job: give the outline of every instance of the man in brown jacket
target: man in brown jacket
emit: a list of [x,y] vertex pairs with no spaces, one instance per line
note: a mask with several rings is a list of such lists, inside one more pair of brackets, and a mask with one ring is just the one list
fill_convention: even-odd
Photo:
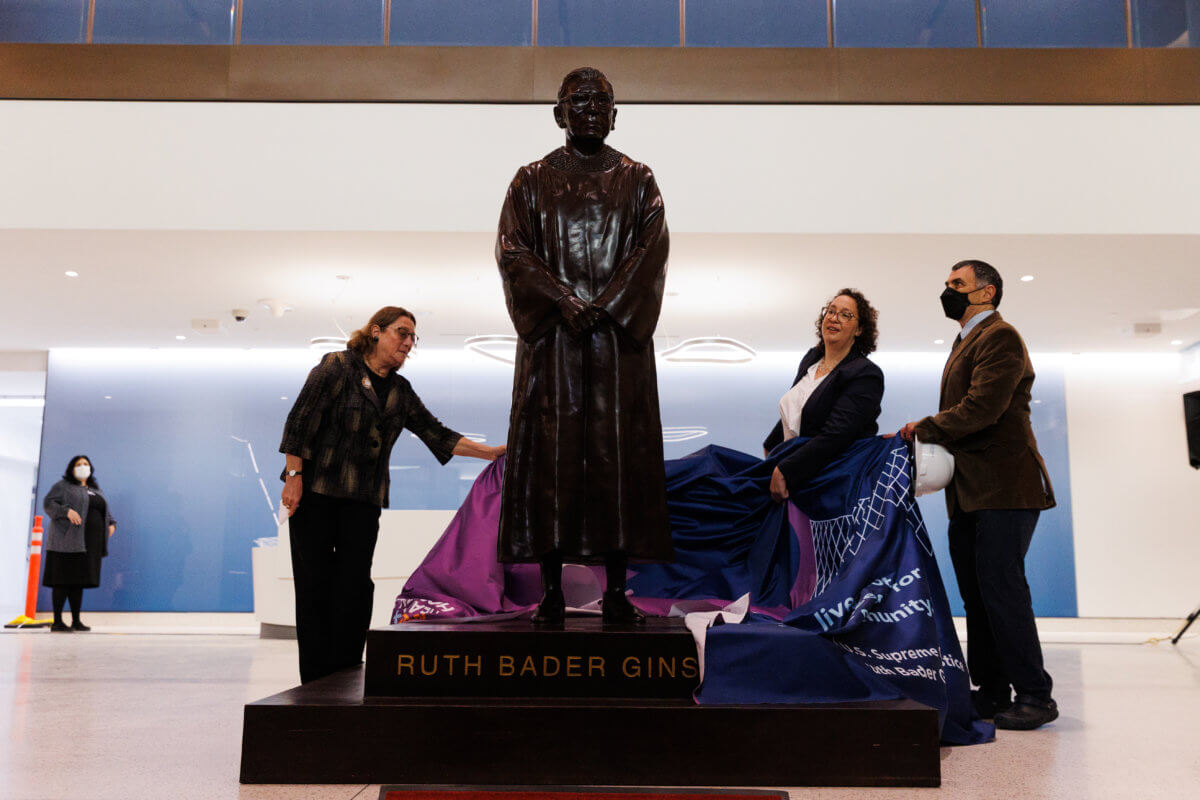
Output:
[[972,680],[981,688],[972,697],[982,717],[993,718],[998,728],[1027,730],[1042,726],[1059,716],[1051,695],[1052,681],[1044,666],[1024,563],[1040,511],[1055,506],[1052,487],[1030,424],[1030,395],[1035,376],[1021,335],[998,314],[1004,283],[995,268],[983,261],[969,260],[953,265],[941,299],[945,315],[962,325],[942,374],[939,413],[905,425],[899,435],[945,446],[955,457],[955,475],[946,490],[950,551],[967,618],[968,664]]

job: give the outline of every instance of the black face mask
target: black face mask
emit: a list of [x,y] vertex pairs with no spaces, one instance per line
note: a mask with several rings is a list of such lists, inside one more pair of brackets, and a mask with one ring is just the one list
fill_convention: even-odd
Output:
[[959,292],[948,286],[939,297],[946,317],[955,321],[960,321],[970,306],[975,305],[986,305],[989,303],[971,303],[968,296],[975,291]]

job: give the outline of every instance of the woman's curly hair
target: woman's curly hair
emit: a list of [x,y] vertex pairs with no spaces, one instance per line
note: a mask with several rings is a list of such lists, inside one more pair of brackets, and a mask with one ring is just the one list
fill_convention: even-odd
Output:
[[[825,308],[835,299],[840,296],[846,296],[854,300],[857,308],[857,322],[860,328],[860,332],[851,348],[853,352],[865,357],[876,350],[878,335],[878,311],[870,303],[861,292],[853,288],[844,288],[838,291],[826,304]],[[824,319],[824,307],[815,322],[815,329],[818,341],[817,348],[819,354],[824,354],[824,344],[822,336],[822,327]]]

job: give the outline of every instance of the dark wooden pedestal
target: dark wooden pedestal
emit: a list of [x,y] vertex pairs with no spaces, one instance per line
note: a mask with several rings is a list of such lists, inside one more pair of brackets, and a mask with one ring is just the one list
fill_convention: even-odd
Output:
[[[245,706],[241,775],[243,783],[363,783],[528,785],[781,786],[939,786],[940,772],[936,711],[911,701],[805,705],[698,705],[680,693],[682,661],[671,678],[669,658],[682,659],[680,635],[690,636],[678,621],[657,621],[644,630],[600,631],[593,621],[570,621],[564,630],[531,632],[527,622],[474,625],[405,626],[371,632],[367,669],[351,669]],[[440,693],[516,680],[527,656],[526,687],[542,687],[550,697],[450,697]],[[604,660],[604,677],[593,659],[590,689],[608,696],[576,696],[590,658]],[[660,687],[666,697],[629,696],[649,685]],[[401,655],[417,655],[411,673]],[[442,655],[440,679],[431,656]],[[462,669],[466,656],[479,668]],[[409,697],[382,696],[402,689]],[[425,674],[421,674],[420,654],[426,654]],[[550,682],[536,683],[533,669]],[[646,664],[661,678],[648,678]]]

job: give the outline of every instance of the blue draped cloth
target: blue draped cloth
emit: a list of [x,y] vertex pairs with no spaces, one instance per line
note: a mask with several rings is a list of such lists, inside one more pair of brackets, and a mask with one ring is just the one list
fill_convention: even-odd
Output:
[[764,460],[715,445],[665,465],[676,563],[642,566],[629,583],[636,597],[736,598],[749,592],[753,612],[742,624],[713,626],[706,637],[704,681],[695,695],[699,703],[802,703],[909,698],[938,709],[944,743],[977,744],[994,738],[994,726],[979,719],[970,702],[970,684],[933,549],[913,494],[910,451],[901,439],[870,438],[858,441],[785,503],[772,502],[767,491],[774,464],[806,440],[796,438],[779,446]]
[[[742,623],[713,626],[706,634],[703,680],[695,695],[700,704],[757,703],[809,703],[910,698],[937,709],[945,744],[973,744],[992,740],[995,728],[979,719],[970,702],[969,681],[935,557],[912,491],[911,459],[907,445],[900,438],[858,440],[806,486],[778,504],[769,497],[770,476],[778,461],[807,440],[797,438],[779,445],[766,460],[714,445],[684,458],[665,462],[674,563],[633,565],[629,582],[635,604],[649,613],[664,614],[678,601],[715,609],[749,594],[751,612]],[[499,565],[496,553],[502,459],[483,471],[453,522],[397,598],[393,620],[520,613],[537,603],[537,565]],[[564,573],[564,589],[572,596],[571,582],[590,582],[598,596],[603,571],[595,567]]]

